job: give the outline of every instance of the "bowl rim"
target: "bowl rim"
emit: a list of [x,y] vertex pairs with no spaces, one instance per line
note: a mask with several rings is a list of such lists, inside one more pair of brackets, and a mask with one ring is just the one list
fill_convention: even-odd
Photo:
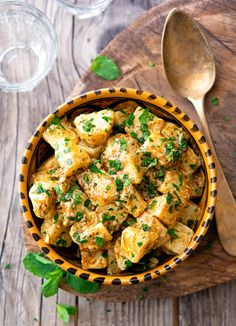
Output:
[[[157,96],[149,92],[131,88],[105,88],[87,92],[71,99],[58,106],[56,110],[48,115],[37,128],[31,137],[22,157],[19,179],[19,190],[21,210],[26,225],[36,243],[47,256],[51,260],[57,264],[63,269],[73,274],[78,277],[92,282],[110,285],[121,285],[135,284],[157,278],[172,270],[186,259],[197,247],[209,228],[215,209],[217,190],[217,184],[216,169],[213,156],[205,138],[197,126],[188,116],[188,115],[163,97]],[[164,263],[152,269],[139,274],[123,275],[101,275],[78,267],[69,262],[61,256],[49,245],[43,241],[40,231],[35,224],[29,203],[27,188],[28,172],[31,159],[41,137],[43,132],[52,118],[56,115],[60,117],[64,115],[72,109],[91,101],[110,98],[126,98],[132,100],[139,100],[151,104],[160,108],[169,114],[182,125],[185,127],[194,139],[201,153],[204,160],[207,185],[207,193],[205,210],[200,224],[194,234],[194,236],[188,246],[182,254],[174,256]]]

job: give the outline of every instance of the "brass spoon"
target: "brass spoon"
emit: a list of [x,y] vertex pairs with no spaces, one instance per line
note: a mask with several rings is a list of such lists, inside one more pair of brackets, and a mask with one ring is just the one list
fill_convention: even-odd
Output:
[[162,36],[162,60],[166,76],[171,86],[177,94],[188,99],[194,106],[200,118],[205,135],[215,158],[218,180],[218,193],[216,209],[216,218],[218,233],[221,243],[226,252],[232,256],[236,256],[236,204],[220,163],[218,160],[210,134],[204,110],[204,99],[205,95],[211,88],[215,80],[216,71],[213,56],[206,40],[195,21],[188,15],[184,12],[175,8],[169,14],[166,20]]

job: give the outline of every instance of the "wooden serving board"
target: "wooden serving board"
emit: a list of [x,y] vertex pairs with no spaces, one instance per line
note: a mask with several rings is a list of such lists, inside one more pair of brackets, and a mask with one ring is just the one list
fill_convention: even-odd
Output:
[[[161,35],[164,22],[169,11],[175,7],[181,8],[192,14],[199,23],[211,46],[214,54],[217,68],[217,77],[215,85],[206,98],[206,105],[208,120],[219,158],[223,165],[227,177],[234,194],[236,194],[236,114],[236,41],[235,35],[236,29],[236,0],[183,1],[171,1],[159,6],[155,7],[140,17],[131,25],[116,37],[106,48],[103,53],[116,61],[121,69],[122,73],[120,79],[112,82],[103,81],[88,71],[72,92],[71,97],[89,90],[113,86],[132,87],[150,91],[163,96],[177,105],[189,114],[192,119],[199,122],[198,118],[191,104],[186,100],[182,99],[173,93],[165,79],[161,63]],[[131,301],[143,296],[147,298],[154,297],[174,297],[192,293],[236,278],[236,259],[226,254],[219,242],[214,222],[204,240],[193,254],[182,264],[163,278],[137,285],[123,286],[108,286],[102,285],[100,291],[94,294],[86,295],[86,297],[107,301]],[[26,228],[24,228],[24,238],[27,251],[38,251],[38,247],[33,241]],[[219,98],[220,106],[211,106],[211,95]],[[65,284],[61,284],[62,288],[70,292],[76,293],[67,288]]]

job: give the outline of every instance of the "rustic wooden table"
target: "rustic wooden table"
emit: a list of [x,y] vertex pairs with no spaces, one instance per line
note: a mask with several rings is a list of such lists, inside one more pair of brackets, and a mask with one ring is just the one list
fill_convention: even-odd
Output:
[[[71,320],[70,325],[92,326],[114,325],[133,326],[175,325],[208,326],[235,326],[236,314],[235,306],[236,294],[236,280],[192,295],[173,299],[147,300],[128,303],[106,303],[79,298],[60,290],[57,296],[46,299],[40,295],[40,288],[42,280],[31,275],[24,271],[21,261],[25,254],[23,245],[17,187],[17,179],[20,159],[27,140],[40,121],[56,106],[64,101],[80,78],[84,71],[90,64],[90,60],[120,31],[138,16],[151,7],[164,1],[161,0],[114,0],[104,14],[91,19],[81,21],[67,12],[54,0],[30,0],[29,2],[43,11],[53,21],[58,37],[58,58],[47,78],[33,91],[21,94],[1,93],[0,100],[1,123],[0,134],[0,219],[1,223],[0,232],[0,325],[9,326],[23,326],[36,325],[47,326],[64,324],[57,317],[55,306],[59,303],[74,305],[78,306],[78,314]],[[12,264],[10,269],[3,269],[4,264]]]

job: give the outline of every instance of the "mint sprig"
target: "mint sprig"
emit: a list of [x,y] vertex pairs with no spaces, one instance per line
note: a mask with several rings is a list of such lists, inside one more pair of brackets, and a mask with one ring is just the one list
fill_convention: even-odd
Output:
[[101,285],[94,283],[78,278],[70,273],[63,270],[58,266],[54,263],[48,259],[42,256],[44,255],[30,252],[26,254],[23,260],[23,264],[25,269],[30,272],[34,275],[40,277],[45,278],[47,281],[42,284],[41,291],[45,297],[49,297],[57,293],[60,282],[63,280],[67,283],[67,285],[76,291],[82,293],[94,293],[98,291]]
[[117,79],[120,75],[120,70],[113,60],[103,55],[99,55],[92,61],[91,68],[92,72],[93,72],[98,76],[106,80],[113,80]]

